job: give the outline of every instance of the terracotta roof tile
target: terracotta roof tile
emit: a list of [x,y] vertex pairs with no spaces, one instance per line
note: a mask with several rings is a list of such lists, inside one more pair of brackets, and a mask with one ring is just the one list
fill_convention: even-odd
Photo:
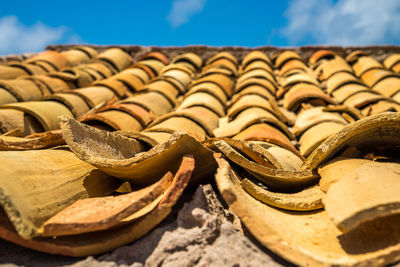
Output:
[[329,59],[335,57],[336,55],[336,53],[330,50],[319,50],[312,54],[312,55],[309,59],[309,63],[312,64],[314,64],[321,60],[325,59]]
[[[0,179],[0,204],[5,211],[0,211],[0,237],[30,248],[50,253],[77,256],[98,254],[133,241],[145,235],[168,215],[190,180],[195,185],[215,179],[222,198],[246,225],[252,235],[263,244],[296,264],[336,265],[341,264],[382,264],[392,263],[394,258],[384,257],[388,253],[398,253],[400,240],[393,232],[397,226],[385,215],[398,213],[391,205],[398,205],[399,199],[395,197],[397,160],[400,101],[400,60],[398,49],[375,52],[377,48],[295,48],[288,50],[275,48],[251,50],[243,48],[134,48],[93,48],[89,46],[71,46],[44,52],[16,61],[6,61],[0,67],[0,151],[6,177],[17,177],[17,185],[14,179]],[[364,236],[375,235],[379,232],[376,227],[366,226],[363,214],[368,212],[370,221],[394,230],[390,234],[382,233],[383,238],[393,238],[392,247],[379,247],[380,238],[366,240]],[[370,199],[363,191],[380,195],[374,202],[383,207],[380,211],[366,205]],[[390,190],[380,189],[382,172],[387,176]],[[353,255],[347,251],[364,245],[372,248]],[[118,189],[124,181],[130,189],[122,192]],[[35,176],[44,179],[39,185]],[[56,148],[60,145],[67,145],[68,149]]]
[[301,58],[299,54],[293,51],[288,50],[279,54],[275,61],[275,67],[277,68],[281,68],[283,65],[285,63],[292,59],[297,59],[301,60]]
[[245,65],[241,65],[241,72],[247,72],[256,69],[261,69],[271,73],[273,72],[271,65],[262,60],[255,60]]
[[399,63],[400,63],[400,54],[393,54],[391,55],[384,60],[384,65],[387,69],[391,70],[393,67]]
[[383,65],[373,58],[371,57],[366,57],[364,56],[357,59],[353,66],[354,72],[357,76],[361,76],[366,72],[372,69],[379,69],[383,68]]
[[188,62],[189,64],[193,66],[194,70],[200,70],[200,69],[203,64],[203,60],[197,55],[193,53],[185,53],[180,55],[179,55],[173,59],[172,63],[184,62]]
[[270,58],[264,53],[260,51],[255,50],[247,54],[243,59],[241,63],[242,68],[244,69],[249,66],[248,65],[257,61],[265,62],[271,69],[272,67],[272,63]]

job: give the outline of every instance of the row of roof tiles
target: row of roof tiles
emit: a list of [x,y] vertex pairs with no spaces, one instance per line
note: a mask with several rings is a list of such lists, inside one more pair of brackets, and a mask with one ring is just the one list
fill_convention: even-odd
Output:
[[[3,134],[0,138],[0,150],[16,150],[39,149],[67,143],[76,156],[107,174],[130,181],[133,185],[147,185],[159,178],[155,173],[176,169],[184,153],[195,153],[196,169],[193,173],[193,179],[205,173],[209,178],[213,170],[210,157],[205,146],[224,155],[224,159],[216,157],[221,169],[217,174],[217,182],[221,190],[227,185],[227,176],[221,171],[235,169],[241,174],[242,190],[270,207],[288,210],[311,211],[323,209],[322,199],[326,194],[315,184],[319,177],[314,171],[321,163],[315,160],[318,149],[344,129],[353,129],[354,122],[360,122],[354,131],[360,131],[365,117],[383,113],[382,118],[388,118],[387,111],[400,111],[397,96],[400,90],[400,80],[397,70],[400,60],[397,54],[390,55],[383,64],[363,52],[355,51],[344,58],[332,51],[322,50],[316,52],[306,61],[293,51],[282,52],[273,60],[260,51],[254,51],[245,56],[241,62],[227,52],[221,52],[204,62],[200,56],[190,53],[178,55],[169,62],[166,56],[158,52],[149,53],[132,64],[132,58],[120,49],[111,49],[92,57],[92,62],[77,56],[85,48],[78,48],[63,52],[52,52],[51,58],[46,52],[19,64],[41,65],[34,62],[44,62],[55,65],[57,54],[63,54],[65,67],[77,64],[74,68],[59,68],[45,75],[25,72],[24,76],[12,79],[5,74],[0,87],[4,95],[0,109],[0,124]],[[25,219],[9,216],[19,235],[25,238],[78,234],[101,230],[115,225],[102,225],[96,220],[72,231],[74,220],[79,220],[82,208],[98,200],[90,200],[77,203],[71,211],[67,208],[71,203],[60,204],[59,209],[49,211],[46,223],[31,214],[23,214]],[[95,242],[85,251],[78,247],[71,252],[60,250],[57,244],[47,240],[48,252],[77,255],[100,253],[132,239],[97,247]],[[119,135],[108,135],[64,119],[63,138],[58,130],[58,115],[66,115],[101,130],[118,131]],[[29,91],[39,87],[39,82],[46,81],[48,90],[34,94]],[[251,229],[259,241],[264,241],[263,230]],[[176,131],[184,132],[193,138],[177,137]],[[156,160],[153,149],[158,150],[160,155],[169,155]],[[54,79],[70,86],[56,87]],[[239,207],[238,213],[248,223],[246,215]],[[339,254],[351,263],[353,256]],[[10,62],[4,73],[16,67]],[[24,232],[29,225],[37,225],[28,232]],[[181,144],[179,152],[172,144]],[[124,160],[130,160],[136,164],[127,165]],[[23,81],[32,81],[32,85],[24,85]],[[88,146],[91,138],[96,147]],[[285,250],[276,249],[283,256]],[[27,245],[21,238],[19,244]],[[153,208],[158,202],[150,202]],[[40,229],[48,229],[45,235]],[[124,146],[133,150],[129,153]]]

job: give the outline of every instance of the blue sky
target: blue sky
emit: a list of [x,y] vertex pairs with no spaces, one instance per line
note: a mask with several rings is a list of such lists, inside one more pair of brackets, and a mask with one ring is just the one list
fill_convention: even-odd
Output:
[[266,45],[283,46],[324,44],[347,45],[400,44],[400,0],[381,0],[378,5],[376,0],[290,0],[286,1],[252,0],[211,0],[107,1],[74,1],[24,1],[3,1],[0,13],[0,54],[19,53],[42,50],[49,43],[129,44],[171,46],[178,46],[194,44],[201,44],[219,46],[242,46],[253,47]]

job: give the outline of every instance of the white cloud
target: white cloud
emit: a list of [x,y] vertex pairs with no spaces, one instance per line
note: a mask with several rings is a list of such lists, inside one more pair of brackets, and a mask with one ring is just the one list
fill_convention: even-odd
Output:
[[188,22],[190,18],[196,14],[201,12],[206,4],[206,0],[174,0],[171,11],[170,12],[167,18],[167,19],[174,28],[176,28]]
[[313,43],[339,45],[368,45],[375,44],[396,43],[400,42],[400,1],[396,0],[339,0],[335,2],[330,0],[291,0],[285,15],[288,19],[289,23],[286,27],[282,29],[282,33],[288,40],[291,44],[308,43],[310,39]]
[[44,49],[46,45],[57,42],[70,43],[81,41],[80,37],[71,33],[67,27],[61,26],[53,28],[46,25],[40,22],[36,22],[35,24],[28,26],[21,23],[16,16],[6,16],[1,18],[0,19],[0,54],[6,54],[30,52],[40,51]]

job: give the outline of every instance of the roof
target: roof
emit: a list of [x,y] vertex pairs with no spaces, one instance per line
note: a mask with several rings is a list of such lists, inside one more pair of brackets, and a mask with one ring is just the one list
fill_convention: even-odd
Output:
[[0,237],[24,246],[50,253],[77,256],[98,254],[133,241],[145,235],[169,214],[189,183],[194,186],[215,181],[220,195],[260,243],[286,259],[297,264],[389,264],[400,258],[400,230],[398,222],[400,181],[398,160],[400,109],[400,48],[396,46],[261,48],[190,46],[186,47],[98,46],[75,46],[50,46],[42,53],[4,57],[0,66],[0,154],[4,174],[0,179],[0,204],[4,210],[0,224]]

